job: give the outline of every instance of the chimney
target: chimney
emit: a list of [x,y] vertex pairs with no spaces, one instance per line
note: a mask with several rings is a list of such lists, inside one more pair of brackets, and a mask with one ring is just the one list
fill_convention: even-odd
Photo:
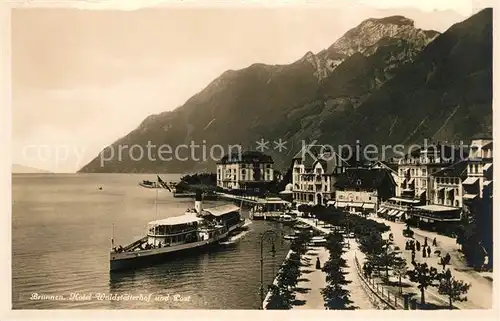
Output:
[[197,190],[196,192],[195,199],[195,209],[198,214],[201,214],[203,208],[202,207],[202,194],[201,190]]

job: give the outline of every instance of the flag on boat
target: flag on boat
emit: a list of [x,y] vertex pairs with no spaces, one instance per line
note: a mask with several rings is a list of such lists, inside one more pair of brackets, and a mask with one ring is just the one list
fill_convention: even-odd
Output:
[[171,190],[167,183],[162,180],[159,176],[160,175],[157,175],[158,183],[160,186],[167,189],[171,192]]

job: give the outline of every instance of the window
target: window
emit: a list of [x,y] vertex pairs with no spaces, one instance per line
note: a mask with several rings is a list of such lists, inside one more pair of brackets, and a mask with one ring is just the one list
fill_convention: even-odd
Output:
[[427,175],[427,171],[424,167],[422,170],[422,174],[423,176]]

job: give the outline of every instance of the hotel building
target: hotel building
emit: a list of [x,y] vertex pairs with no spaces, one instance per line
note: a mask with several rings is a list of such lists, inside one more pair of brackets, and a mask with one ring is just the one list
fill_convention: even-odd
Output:
[[292,172],[293,198],[296,203],[318,204],[323,205],[335,200],[335,191],[334,184],[338,175],[343,173],[348,164],[336,152],[328,151],[320,145],[309,146],[308,152],[299,151],[292,160]]
[[272,157],[257,151],[246,151],[240,154],[233,154],[224,156],[217,164],[217,186],[226,189],[231,189],[252,190],[257,191],[269,183],[274,179],[273,165],[274,163]]

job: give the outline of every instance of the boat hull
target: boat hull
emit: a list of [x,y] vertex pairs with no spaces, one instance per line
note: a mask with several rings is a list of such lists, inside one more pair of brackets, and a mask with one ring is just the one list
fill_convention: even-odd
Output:
[[148,266],[162,262],[168,261],[168,259],[173,257],[177,258],[181,256],[193,254],[198,254],[217,246],[219,242],[229,238],[230,233],[240,228],[246,223],[243,219],[242,221],[228,228],[226,232],[216,237],[209,240],[201,241],[166,247],[158,248],[147,250],[134,251],[117,253],[110,253],[110,272],[115,272]]

